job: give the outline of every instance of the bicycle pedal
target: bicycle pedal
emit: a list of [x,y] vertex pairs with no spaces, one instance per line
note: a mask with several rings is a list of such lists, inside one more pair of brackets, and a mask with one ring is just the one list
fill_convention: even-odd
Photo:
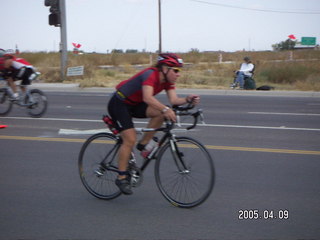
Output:
[[100,169],[98,169],[93,172],[99,177],[103,176],[104,174],[102,170]]

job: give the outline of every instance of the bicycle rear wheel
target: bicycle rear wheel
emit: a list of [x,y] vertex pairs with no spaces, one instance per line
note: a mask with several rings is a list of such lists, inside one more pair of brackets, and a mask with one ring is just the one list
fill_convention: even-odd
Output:
[[78,160],[78,164],[80,177],[83,184],[89,193],[98,198],[107,200],[112,199],[118,197],[121,193],[119,189],[115,184],[115,180],[117,177],[118,173],[110,170],[105,169],[107,164],[114,165],[115,170],[117,167],[117,154],[119,143],[117,137],[112,134],[108,133],[99,133],[90,137],[83,145],[80,152]]
[[10,100],[8,95],[7,90],[6,88],[1,88],[0,91],[0,115],[3,116],[7,114],[11,111],[12,106],[12,102]]
[[194,139],[186,137],[176,137],[176,142],[171,146],[170,142],[165,144],[159,153],[155,166],[155,174],[157,186],[164,197],[173,205],[177,207],[190,208],[197,206],[204,202],[212,192],[215,180],[215,173],[213,161],[209,153],[203,145]]
[[37,89],[32,89],[31,91],[30,89],[30,94],[26,96],[25,102],[27,105],[28,110],[28,114],[32,117],[40,117],[46,112],[48,101],[47,103],[47,98],[43,92],[41,90]]

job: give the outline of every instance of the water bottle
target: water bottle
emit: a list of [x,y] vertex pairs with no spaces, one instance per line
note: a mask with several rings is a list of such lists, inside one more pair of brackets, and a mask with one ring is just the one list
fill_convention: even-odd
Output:
[[145,150],[148,151],[152,151],[153,148],[157,146],[158,142],[157,143],[157,138],[155,137],[153,137],[148,143],[145,147],[144,151]]
[[34,73],[29,76],[29,81],[33,81],[36,77],[36,74]]
[[103,120],[108,126],[111,132],[116,135],[120,132],[115,128],[113,120],[108,116],[106,114],[104,117],[103,115]]
[[153,137],[144,148],[144,149],[141,153],[141,155],[145,158],[151,153],[154,148],[158,146],[158,139],[157,137]]
[[32,81],[36,79],[37,79],[40,74],[39,72],[35,72],[33,73],[29,76],[29,80]]

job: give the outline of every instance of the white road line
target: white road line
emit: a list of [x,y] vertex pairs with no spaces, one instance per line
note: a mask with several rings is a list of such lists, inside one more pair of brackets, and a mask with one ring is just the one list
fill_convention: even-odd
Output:
[[250,114],[255,114],[270,115],[285,115],[300,116],[320,116],[320,114],[304,113],[285,113],[269,112],[247,112]]
[[265,129],[282,130],[290,130],[307,131],[320,131],[320,129],[314,128],[295,128],[282,126],[278,127],[259,126],[254,126],[236,125],[221,125],[211,124],[207,124],[204,126],[217,127],[234,128],[241,128],[258,129]]
[[[60,135],[91,135],[103,132],[107,132],[110,133],[110,130],[106,128],[102,129],[97,129],[83,130],[65,129],[60,129],[58,133]],[[183,129],[173,129],[173,132],[186,132],[189,130]],[[143,128],[136,128],[136,131],[139,133],[141,133],[141,129]],[[190,130],[193,131],[197,131],[195,130]]]
[[102,129],[97,129],[85,130],[81,130],[65,129],[60,129],[58,133],[60,135],[91,135],[102,132],[111,132],[106,128]]
[[98,120],[82,119],[74,119],[58,118],[38,118],[22,117],[4,117],[1,119],[8,119],[25,120],[31,120],[48,121],[63,121],[80,122],[102,122],[102,120]]
[[[282,126],[277,127],[263,126],[257,126],[237,125],[231,125],[211,124],[198,124],[198,127],[210,127],[231,128],[236,128],[257,129],[263,129],[282,130],[286,130],[307,131],[320,131],[320,129],[318,128],[298,128]],[[81,122],[102,122],[102,120],[81,119],[73,119],[53,118],[38,118],[18,117],[4,117],[1,119],[12,119],[21,120],[42,121],[60,121]],[[147,122],[137,121],[134,122],[137,124],[147,124]],[[181,123],[181,125],[185,126],[189,126],[191,124],[187,124]]]

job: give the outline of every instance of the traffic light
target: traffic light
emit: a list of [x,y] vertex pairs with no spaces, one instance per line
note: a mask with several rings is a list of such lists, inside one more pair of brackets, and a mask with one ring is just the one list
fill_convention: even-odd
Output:
[[46,7],[50,7],[50,11],[51,13],[49,15],[49,25],[53,25],[57,27],[59,27],[61,23],[60,15],[60,11],[59,0],[45,0],[44,3],[44,4]]

